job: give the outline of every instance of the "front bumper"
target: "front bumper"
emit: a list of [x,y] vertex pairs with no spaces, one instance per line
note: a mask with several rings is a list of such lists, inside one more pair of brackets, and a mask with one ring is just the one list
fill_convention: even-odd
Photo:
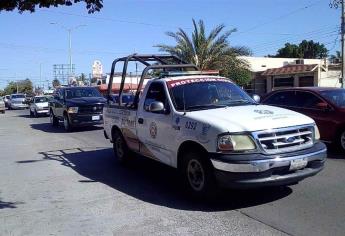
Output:
[[88,126],[102,124],[103,122],[103,114],[95,113],[97,114],[81,114],[75,113],[77,114],[69,114],[70,122],[72,126]]
[[17,109],[28,108],[28,105],[26,104],[11,104],[11,108],[13,109]]
[[[243,156],[245,160],[241,159],[241,155],[234,155],[215,154],[211,155],[211,161],[215,169],[215,176],[221,186],[226,187],[245,188],[269,186],[286,185],[293,184],[316,174],[322,170],[327,156],[327,151],[326,147],[323,143],[319,142],[312,147],[301,151],[284,154],[271,155],[255,154],[247,154]],[[296,162],[301,161],[306,162],[306,166],[292,170],[290,166],[292,162]]]
[[46,109],[36,109],[36,112],[39,114],[48,114],[48,116],[50,112],[48,108]]

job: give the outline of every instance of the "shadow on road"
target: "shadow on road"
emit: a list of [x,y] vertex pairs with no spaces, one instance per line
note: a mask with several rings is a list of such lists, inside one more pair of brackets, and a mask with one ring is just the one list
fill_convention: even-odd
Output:
[[[62,125],[57,126],[59,127],[54,127],[49,123],[39,123],[35,124],[30,124],[31,128],[34,129],[45,132],[52,133],[66,133],[66,132],[62,126]],[[84,127],[76,127],[70,132],[80,132],[98,130],[99,130],[104,128],[101,126],[88,126]]]
[[345,153],[340,150],[340,148],[335,145],[329,144],[327,144],[327,157],[331,159],[345,159]]
[[[49,118],[49,116],[45,115],[41,115],[41,114],[37,116],[39,117],[34,117],[29,115],[29,114],[20,114],[22,115],[17,115],[17,117],[26,118],[32,119],[45,118]],[[27,112],[29,113],[29,111]]]
[[287,187],[242,191],[235,190],[222,192],[216,199],[208,201],[197,201],[188,196],[182,189],[176,170],[167,166],[143,157],[136,157],[126,166],[121,165],[114,159],[112,149],[98,148],[89,149],[85,148],[77,148],[43,152],[38,153],[43,156],[41,161],[48,160],[58,161],[63,165],[72,169],[87,179],[78,181],[86,185],[91,182],[100,182],[126,194],[146,202],[176,209],[206,211],[217,211],[237,209],[258,205],[274,201],[288,196],[293,191]]
[[16,208],[17,208],[17,205],[22,204],[24,203],[22,202],[8,202],[2,201],[0,198],[0,210],[2,209],[9,208],[13,208],[11,209]]

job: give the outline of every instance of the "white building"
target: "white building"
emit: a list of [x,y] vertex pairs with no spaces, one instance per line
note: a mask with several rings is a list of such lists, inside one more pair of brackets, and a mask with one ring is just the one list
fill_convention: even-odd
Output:
[[330,64],[326,59],[309,59],[287,58],[250,57],[240,57],[247,61],[250,67],[252,74],[252,81],[249,87],[245,88],[251,93],[264,94],[281,88],[292,87],[321,86],[326,87],[340,87],[339,78],[340,80],[341,73],[339,65]]

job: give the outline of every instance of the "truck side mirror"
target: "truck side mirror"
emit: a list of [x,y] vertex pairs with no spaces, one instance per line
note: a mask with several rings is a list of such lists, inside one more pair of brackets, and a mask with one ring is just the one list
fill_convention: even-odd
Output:
[[164,111],[164,104],[161,102],[156,101],[151,103],[150,103],[149,107],[149,111],[155,113],[165,112]]
[[259,95],[255,94],[253,95],[252,96],[253,100],[258,103],[260,103],[261,98],[260,97]]

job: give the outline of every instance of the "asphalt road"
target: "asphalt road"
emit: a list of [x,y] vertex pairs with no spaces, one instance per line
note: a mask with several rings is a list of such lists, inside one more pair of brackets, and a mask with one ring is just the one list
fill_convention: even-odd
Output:
[[0,235],[155,235],[312,235],[345,235],[345,160],[342,155],[330,154],[325,171],[292,187],[274,188],[246,191],[225,191],[215,200],[206,202],[193,200],[183,192],[177,180],[177,174],[173,169],[144,158],[137,158],[126,167],[120,165],[114,160],[110,143],[104,139],[102,127],[82,128],[70,133],[65,133],[62,127],[54,128],[50,126],[48,117],[30,118],[26,111],[7,111],[5,115],[0,114]]

